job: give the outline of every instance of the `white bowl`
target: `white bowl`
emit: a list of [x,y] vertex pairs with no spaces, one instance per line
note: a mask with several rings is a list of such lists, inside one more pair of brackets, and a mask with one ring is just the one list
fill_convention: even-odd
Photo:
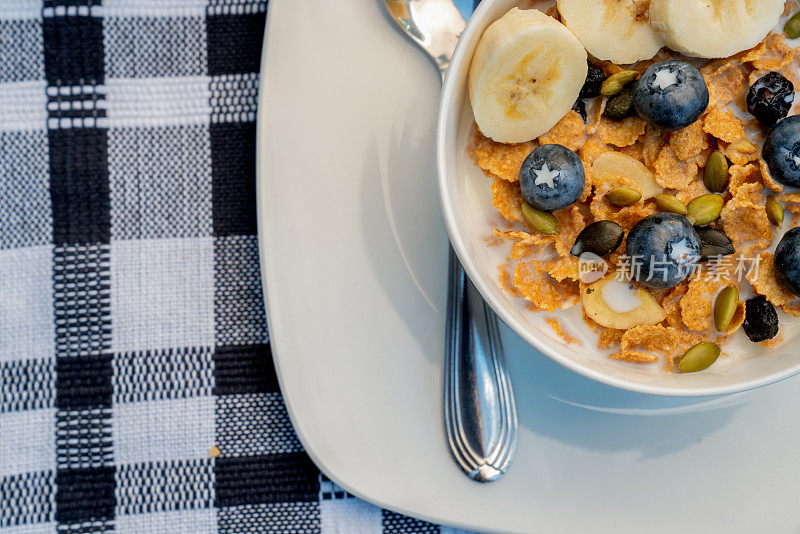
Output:
[[766,349],[750,342],[740,330],[724,350],[729,355],[704,372],[689,374],[675,374],[664,370],[661,364],[645,366],[615,361],[597,349],[594,340],[580,318],[580,306],[556,314],[582,342],[581,346],[567,345],[558,339],[544,320],[548,315],[528,311],[522,299],[511,297],[503,291],[497,278],[497,267],[503,260],[505,248],[487,245],[487,240],[498,220],[498,216],[490,201],[489,187],[491,182],[473,164],[465,150],[473,120],[468,98],[467,75],[474,48],[486,27],[512,7],[542,6],[542,2],[522,5],[518,0],[484,0],[470,19],[452,59],[442,92],[437,121],[436,148],[438,181],[441,207],[452,244],[472,282],[501,319],[528,343],[558,363],[584,376],[615,387],[648,394],[675,396],[706,396],[733,393],[770,384],[800,372],[800,352],[795,345],[800,338],[799,319],[781,317],[786,341],[776,349]]

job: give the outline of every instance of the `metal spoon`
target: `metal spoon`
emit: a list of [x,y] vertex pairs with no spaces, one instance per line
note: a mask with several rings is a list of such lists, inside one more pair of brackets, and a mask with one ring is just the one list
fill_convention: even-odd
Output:
[[[487,482],[498,479],[507,469],[515,453],[517,440],[517,414],[510,380],[505,366],[497,319],[468,278],[451,247],[450,249],[444,378],[444,418],[449,445],[454,458],[465,473],[474,481]],[[384,0],[389,14],[406,36],[415,42],[434,60],[443,79],[465,22],[451,0]]]

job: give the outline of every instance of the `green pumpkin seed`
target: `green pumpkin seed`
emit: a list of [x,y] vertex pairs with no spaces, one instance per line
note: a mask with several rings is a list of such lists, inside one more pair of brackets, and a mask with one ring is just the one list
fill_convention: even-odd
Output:
[[556,218],[552,213],[536,209],[527,202],[522,202],[522,213],[528,224],[538,232],[547,235],[554,235],[558,233],[558,222]]
[[624,229],[618,224],[612,221],[602,220],[591,224],[579,233],[570,252],[572,255],[580,257],[584,252],[591,252],[601,257],[605,257],[611,254],[618,249],[624,238]]
[[715,343],[709,342],[702,342],[688,349],[678,364],[678,369],[683,373],[689,373],[702,371],[708,368],[716,362],[721,352],[720,346]]
[[718,332],[723,332],[727,331],[736,312],[739,302],[739,293],[737,288],[732,283],[721,291],[717,297],[713,311],[715,326]]
[[614,206],[622,208],[634,205],[642,198],[642,194],[636,189],[629,187],[618,187],[609,191],[606,195],[607,200]]
[[719,194],[710,194],[702,195],[691,200],[687,206],[686,216],[694,226],[704,226],[716,220],[720,216],[724,203],[724,198]]
[[780,203],[776,200],[771,197],[766,200],[766,207],[765,205],[767,216],[771,223],[779,228],[782,227],[784,219],[784,209]]
[[736,251],[731,239],[723,232],[715,228],[695,227],[702,244],[701,255],[701,261],[707,261],[715,257],[727,256],[735,253]]
[[624,70],[614,74],[609,77],[602,83],[600,91],[602,96],[612,96],[621,92],[626,85],[637,78],[638,74],[636,71]]
[[661,211],[679,214],[680,215],[685,215],[687,210],[686,206],[674,196],[666,193],[656,195],[655,200],[657,206]]
[[789,19],[786,23],[784,27],[784,32],[789,39],[794,39],[800,36],[800,12],[798,12]]
[[708,158],[704,172],[704,183],[707,189],[712,192],[723,192],[727,187],[729,179],[729,167],[727,158],[720,151],[715,151]]
[[622,91],[608,99],[604,108],[603,115],[614,120],[621,120],[635,114],[635,109],[633,104],[636,85],[635,83],[631,83],[622,90]]

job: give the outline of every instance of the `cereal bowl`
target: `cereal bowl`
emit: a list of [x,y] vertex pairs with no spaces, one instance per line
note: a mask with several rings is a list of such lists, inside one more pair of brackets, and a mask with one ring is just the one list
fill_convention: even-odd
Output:
[[[662,362],[646,366],[610,359],[609,352],[597,349],[597,334],[583,322],[581,304],[551,314],[543,311],[532,312],[524,299],[514,296],[502,286],[497,271],[508,255],[508,246],[492,242],[493,229],[498,225],[498,215],[490,201],[491,182],[473,162],[469,152],[474,132],[474,120],[468,94],[467,80],[473,52],[486,27],[513,7],[546,9],[555,2],[521,2],[517,0],[484,0],[470,19],[453,56],[443,88],[437,119],[436,149],[438,182],[441,207],[452,244],[468,275],[486,301],[506,324],[534,348],[565,367],[584,376],[615,387],[647,394],[670,396],[708,396],[734,393],[770,384],[800,372],[800,353],[795,346],[800,337],[800,319],[781,314],[783,342],[771,348],[750,342],[742,331],[737,332],[724,347],[724,355],[711,367],[702,372],[685,374],[666,371]],[[557,320],[574,342],[568,343],[556,334],[550,322]]]

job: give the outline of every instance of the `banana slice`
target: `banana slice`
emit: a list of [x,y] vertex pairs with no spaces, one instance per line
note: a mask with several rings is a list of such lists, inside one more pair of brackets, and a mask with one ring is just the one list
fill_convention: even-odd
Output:
[[582,289],[581,294],[584,310],[586,315],[602,326],[624,330],[643,325],[657,324],[666,318],[666,313],[655,298],[648,292],[629,283],[616,280],[615,276],[611,276],[594,283]]
[[650,21],[653,28],[657,31],[668,47],[689,56],[707,58],[716,58],[727,57],[757,45],[777,24],[784,8],[784,0],[651,0],[650,9]]
[[570,31],[574,33],[589,53],[598,58],[620,64],[627,64],[653,57],[663,45],[661,38],[650,26],[648,18],[648,7],[651,0],[558,0],[558,9]]
[[522,10],[514,8],[487,28],[477,45],[470,65],[468,86],[472,108],[477,125],[484,134],[497,142],[510,143],[530,141],[551,129],[572,107],[578,96],[587,74],[587,55],[582,45],[562,24],[536,10]]

